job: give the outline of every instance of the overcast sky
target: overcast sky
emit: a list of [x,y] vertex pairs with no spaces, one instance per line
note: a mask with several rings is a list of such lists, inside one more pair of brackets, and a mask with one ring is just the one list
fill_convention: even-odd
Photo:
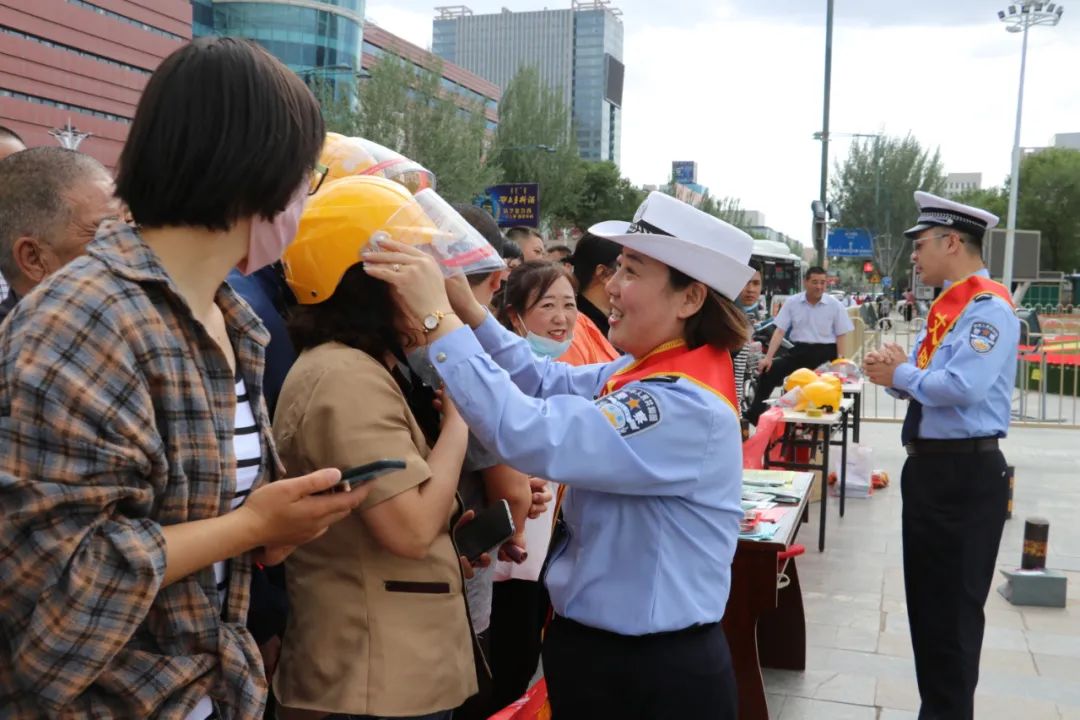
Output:
[[[665,182],[672,160],[697,160],[700,180],[714,195],[739,197],[744,209],[763,211],[767,224],[809,244],[810,202],[818,195],[821,145],[812,136],[821,129],[826,0],[622,0],[626,73],[621,153],[623,173],[637,184]],[[830,165],[846,156],[850,141],[837,133],[913,133],[925,146],[940,147],[947,172],[983,172],[984,185],[1000,184],[1009,172],[1019,75],[1021,36],[1007,33],[995,14],[1008,3],[989,0],[836,0],[833,52]],[[1080,8],[1069,4],[1057,28],[1035,27],[1030,34],[1021,145],[1047,145],[1055,133],[1080,132],[1080,83],[1075,80],[1080,61]],[[434,2],[419,0],[369,0],[366,13],[370,21],[421,46],[430,47]],[[504,5],[515,11],[543,9],[544,1],[471,0],[468,4],[476,13],[497,12]],[[546,3],[551,8],[568,6],[568,1]]]

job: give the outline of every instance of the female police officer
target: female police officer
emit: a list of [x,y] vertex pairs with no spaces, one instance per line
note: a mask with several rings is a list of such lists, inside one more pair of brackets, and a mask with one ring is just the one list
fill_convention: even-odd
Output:
[[504,329],[475,302],[462,280],[444,282],[437,267],[422,251],[396,243],[383,244],[386,251],[365,256],[366,272],[393,285],[400,305],[422,321],[431,341],[430,356],[466,421],[480,440],[516,469],[570,486],[563,505],[566,533],[553,547],[546,580],[556,615],[545,638],[544,664],[554,717],[735,718],[736,694],[730,655],[721,627],[740,519],[741,447],[729,350],[745,342],[745,322],[732,302],[750,277],[751,239],[741,231],[663,194],[652,193],[638,210],[633,223],[604,222],[589,231],[623,245],[618,270],[607,287],[611,299],[610,340],[628,355],[611,363],[577,368],[534,357],[525,341]]

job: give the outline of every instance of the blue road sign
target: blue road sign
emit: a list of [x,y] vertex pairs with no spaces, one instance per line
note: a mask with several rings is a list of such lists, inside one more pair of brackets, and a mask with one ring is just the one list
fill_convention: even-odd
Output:
[[892,283],[891,277],[889,276],[886,276],[882,277],[882,283],[883,287],[887,287],[885,288],[891,287]]
[[858,228],[835,228],[828,233],[826,254],[833,257],[873,257],[873,241],[869,230]]

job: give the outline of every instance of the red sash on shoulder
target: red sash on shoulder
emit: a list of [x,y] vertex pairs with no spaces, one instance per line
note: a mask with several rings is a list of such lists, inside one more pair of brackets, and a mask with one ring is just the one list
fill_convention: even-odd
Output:
[[729,353],[706,345],[690,351],[684,340],[675,340],[661,345],[640,359],[614,374],[605,385],[602,395],[607,395],[630,383],[655,377],[675,377],[684,378],[717,395],[729,405],[734,413],[739,416],[732,361]]
[[1000,297],[1013,306],[1012,298],[1008,290],[1002,284],[978,275],[972,275],[964,280],[954,283],[940,294],[931,306],[927,322],[927,332],[920,346],[916,359],[918,368],[923,369],[927,368],[942,341],[972,301],[981,296],[991,294]]

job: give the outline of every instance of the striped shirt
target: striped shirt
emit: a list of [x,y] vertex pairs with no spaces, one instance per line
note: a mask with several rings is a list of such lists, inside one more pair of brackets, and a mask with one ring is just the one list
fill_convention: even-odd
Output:
[[[234,437],[233,444],[237,470],[236,474],[235,491],[231,500],[231,510],[240,507],[246,499],[258,478],[262,455],[262,446],[259,435],[259,431],[242,376],[236,379],[236,409],[234,423]],[[226,598],[229,581],[229,561],[214,563],[213,570],[220,598]],[[210,698],[205,696],[188,716],[188,720],[208,720],[217,716]]]
[[245,627],[251,574],[250,556],[233,559],[225,595],[219,593],[210,567],[163,587],[166,559],[163,526],[220,516],[230,510],[238,478],[235,455],[236,376],[242,376],[264,451],[256,486],[281,475],[261,394],[266,330],[248,306],[224,283],[215,295],[237,358],[235,373],[138,231],[119,223],[105,223],[82,256],[55,273],[18,304],[0,331],[0,575],[5,580],[0,606],[0,716],[9,717],[185,718],[202,698],[213,695],[223,720],[262,720],[267,684],[255,641]]

